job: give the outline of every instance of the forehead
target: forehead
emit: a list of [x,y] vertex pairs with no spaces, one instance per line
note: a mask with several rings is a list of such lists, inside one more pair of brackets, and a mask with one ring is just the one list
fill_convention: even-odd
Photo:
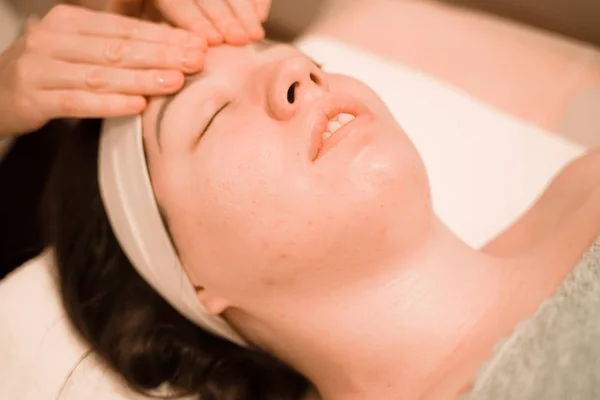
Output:
[[144,136],[146,141],[148,134],[159,141],[162,122],[167,111],[176,98],[190,86],[199,81],[212,78],[211,80],[220,81],[224,86],[235,85],[235,80],[244,80],[245,72],[264,64],[301,53],[293,46],[267,40],[244,46],[233,46],[223,45],[212,48],[207,51],[204,70],[198,74],[186,76],[183,87],[177,93],[167,96],[151,97],[149,106],[144,114]]
[[262,64],[268,63],[295,54],[301,54],[294,46],[268,40],[264,40],[244,46],[235,46],[223,45],[209,49],[206,54],[205,67],[201,73],[186,76],[184,84],[180,91],[172,95],[156,97],[151,99],[151,106],[148,110],[149,114],[153,115],[158,126],[163,117],[166,110],[174,99],[189,86],[202,79],[212,77],[216,79],[221,78],[230,83],[237,78],[243,78],[244,72]]
[[198,75],[207,74],[227,73],[231,71],[239,71],[260,65],[294,53],[299,52],[292,46],[270,41],[262,41],[244,46],[238,46],[222,45],[210,48],[206,53],[204,71]]
[[245,69],[249,69],[258,65],[266,63],[288,55],[301,53],[293,46],[264,39],[265,40],[244,46],[235,46],[223,45],[209,49],[206,54],[205,65],[204,69],[199,73],[192,75],[187,75],[183,85],[179,92],[168,96],[159,96],[151,99],[151,101],[165,101],[177,96],[182,91],[191,84],[205,77],[211,76],[227,76],[231,79],[237,75],[236,72],[240,72]]

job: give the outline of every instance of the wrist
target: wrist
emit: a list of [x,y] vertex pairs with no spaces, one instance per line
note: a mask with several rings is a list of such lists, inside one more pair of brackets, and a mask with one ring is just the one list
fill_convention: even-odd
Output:
[[16,137],[35,130],[44,124],[33,120],[32,116],[29,117],[18,109],[13,100],[13,96],[1,87],[0,88],[0,139],[10,137]]

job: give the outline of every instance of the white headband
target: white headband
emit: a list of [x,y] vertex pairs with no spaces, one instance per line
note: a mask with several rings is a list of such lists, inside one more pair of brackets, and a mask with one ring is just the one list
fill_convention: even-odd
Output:
[[198,298],[195,290],[179,261],[160,214],[153,191],[147,167],[143,143],[141,116],[108,119],[104,121],[100,140],[99,155],[99,181],[102,198],[111,226],[121,246],[138,273],[168,302],[184,316],[199,326],[216,335],[242,346],[246,346],[245,340],[221,317],[209,315]]

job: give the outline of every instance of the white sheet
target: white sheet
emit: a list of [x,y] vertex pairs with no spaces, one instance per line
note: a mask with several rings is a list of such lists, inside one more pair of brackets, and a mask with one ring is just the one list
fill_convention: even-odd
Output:
[[[475,245],[482,244],[504,227],[528,206],[555,172],[583,150],[499,112],[433,79],[336,42],[320,38],[310,38],[302,42],[302,48],[314,58],[324,63],[327,69],[348,73],[364,80],[379,92],[412,138],[423,156],[431,177],[435,207],[446,222],[465,239]],[[52,266],[47,254],[30,262],[0,284],[0,399],[23,400],[131,400],[143,398],[132,392],[93,355],[85,357],[89,347],[75,335],[65,318],[52,277]]]
[[124,383],[100,362],[94,354],[88,354],[89,346],[80,339],[69,324],[61,304],[53,274],[51,252],[47,252],[29,262],[0,282],[0,400],[132,400],[145,398],[128,389]]
[[430,177],[434,206],[440,218],[446,222],[453,231],[471,245],[479,247],[494,237],[515,220],[532,204],[553,177],[564,165],[584,152],[583,147],[566,141],[553,134],[526,123],[496,109],[445,83],[416,71],[333,39],[321,37],[308,37],[298,44],[328,71],[341,73],[356,77],[369,85],[381,96],[414,143],[423,158]]

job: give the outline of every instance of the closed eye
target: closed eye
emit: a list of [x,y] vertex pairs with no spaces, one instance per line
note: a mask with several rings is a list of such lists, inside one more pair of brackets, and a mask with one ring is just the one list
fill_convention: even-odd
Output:
[[227,102],[213,114],[208,122],[205,127],[199,135],[197,140],[199,141],[206,133],[216,118],[225,108],[231,104],[231,102]]

